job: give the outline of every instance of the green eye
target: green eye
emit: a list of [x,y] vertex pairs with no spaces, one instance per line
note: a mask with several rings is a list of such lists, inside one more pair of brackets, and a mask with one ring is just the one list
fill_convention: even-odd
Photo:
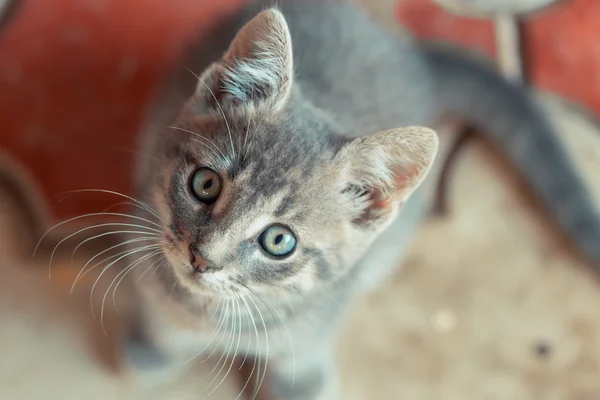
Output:
[[200,201],[206,203],[211,203],[215,201],[221,193],[222,187],[222,179],[216,172],[208,168],[200,168],[193,173],[191,181],[191,191],[194,197]]
[[296,238],[292,232],[286,227],[279,225],[272,225],[262,232],[259,238],[259,242],[262,248],[268,253],[273,256],[282,257],[289,255],[295,248],[297,243]]

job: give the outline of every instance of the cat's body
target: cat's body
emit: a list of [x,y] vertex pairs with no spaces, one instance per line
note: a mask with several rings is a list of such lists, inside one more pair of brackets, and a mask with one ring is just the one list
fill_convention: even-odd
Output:
[[[490,71],[437,50],[423,51],[414,44],[381,29],[356,7],[337,1],[285,0],[279,6],[282,13],[270,10],[253,19],[265,6],[254,4],[220,25],[199,48],[193,69],[202,76],[196,93],[174,120],[165,122],[146,137],[138,182],[139,198],[154,210],[139,209],[139,217],[150,218],[160,226],[158,260],[167,257],[154,273],[140,276],[147,268],[133,269],[142,302],[138,333],[128,350],[139,363],[166,361],[177,364],[195,357],[203,358],[217,348],[219,353],[268,358],[274,392],[286,399],[314,399],[324,386],[336,386],[330,345],[336,325],[352,295],[385,279],[400,261],[416,229],[427,214],[433,185],[421,183],[431,168],[438,144],[433,132],[419,128],[395,129],[411,125],[431,126],[447,113],[455,113],[489,129],[521,171],[579,245],[597,260],[598,217],[552,131],[530,99]],[[274,223],[286,239],[298,244],[286,254],[274,256],[261,240]],[[197,172],[209,189],[199,197],[193,193]],[[497,96],[481,91],[483,82],[491,85]],[[201,198],[211,193],[218,182],[219,192],[208,200]],[[460,90],[445,89],[447,83],[459,85]],[[143,262],[149,266],[158,259],[153,256]],[[440,71],[455,73],[444,79]]]

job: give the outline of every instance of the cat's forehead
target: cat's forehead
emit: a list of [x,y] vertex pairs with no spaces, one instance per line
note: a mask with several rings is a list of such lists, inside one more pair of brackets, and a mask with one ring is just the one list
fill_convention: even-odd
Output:
[[210,114],[201,113],[191,114],[179,121],[179,126],[194,133],[188,138],[193,152],[201,154],[216,153],[229,159],[235,172],[250,166],[257,171],[271,175],[276,180],[283,172],[310,173],[312,169],[328,162],[340,147],[341,136],[337,127],[315,110],[300,105],[296,105],[277,115],[251,108],[240,109],[235,112],[219,110]]
[[255,140],[250,146],[247,159],[242,161],[233,177],[233,182],[237,189],[251,197],[250,201],[263,203],[270,199],[275,208],[274,213],[279,214],[283,213],[286,207],[291,207],[295,202],[321,190],[325,187],[333,184],[335,169],[332,160],[335,153],[335,148],[308,136],[312,133],[300,130],[299,127],[288,126],[282,127],[273,125],[266,128],[272,131]]
[[236,148],[227,145],[228,135],[227,131],[219,131],[228,156],[236,152],[228,172],[235,191],[241,201],[237,204],[239,208],[270,214],[276,217],[307,214],[306,208],[314,208],[325,199],[329,199],[329,193],[336,185],[337,170],[333,160],[338,147],[331,132],[324,126],[290,113],[278,118],[231,119],[228,125],[232,131],[233,142],[239,144]]

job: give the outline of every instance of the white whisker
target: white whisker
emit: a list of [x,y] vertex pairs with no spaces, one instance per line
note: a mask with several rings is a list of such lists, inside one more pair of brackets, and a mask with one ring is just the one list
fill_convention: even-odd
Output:
[[[210,345],[214,339],[220,332],[222,326],[225,322],[226,317],[226,313],[220,312],[219,320],[218,320],[216,329],[214,331],[209,340],[200,351],[199,351],[192,357],[186,361],[180,364],[175,365],[178,367],[187,364],[192,361],[204,352]],[[216,311],[222,303],[223,299],[220,299],[216,309],[211,318],[214,318]],[[204,359],[201,363],[205,361]]]
[[[228,330],[229,322],[226,323],[228,324],[224,326],[223,333],[220,340],[219,341],[214,348],[210,354],[201,361],[201,363],[203,363],[210,359],[214,354],[215,352],[220,346]],[[227,298],[227,307],[225,312],[226,316],[225,320],[228,320],[230,312],[230,302],[233,307],[232,300],[232,299]],[[221,360],[221,357],[213,370],[206,376],[210,376],[212,374],[219,364]]]
[[[296,370],[296,361],[295,348],[291,334],[285,322],[278,312],[276,308],[272,306],[269,302],[261,297],[256,291],[245,285],[244,285],[247,289],[253,293],[265,306],[270,312],[279,329],[279,322],[277,324],[277,318],[282,323],[287,335],[289,342],[293,360],[293,369],[292,386],[295,382]],[[281,336],[281,331],[279,330],[280,334]]]
[[156,240],[152,237],[142,237],[140,238],[131,239],[110,247],[98,253],[89,259],[80,270],[74,281],[70,291],[71,295],[79,279],[83,278],[88,273],[93,270],[99,265],[113,258],[119,257],[119,256],[129,252],[132,249],[128,249],[124,251],[108,257],[94,265],[86,271],[87,266],[95,259],[100,256],[116,248],[126,245],[139,242],[149,241]]
[[127,233],[128,234],[141,234],[148,235],[149,233],[145,231],[128,231],[120,230],[122,231],[117,231],[105,232],[101,234],[95,235],[80,242],[74,249],[72,253],[71,262],[73,262],[76,253],[79,249],[82,246],[86,243],[90,242],[90,241],[98,239],[102,237],[114,235]]
[[126,253],[110,263],[105,267],[102,270],[96,279],[91,289],[90,294],[90,301],[91,313],[95,318],[95,314],[93,308],[93,294],[96,286],[104,273],[118,262],[123,259],[137,253],[150,250],[158,249],[161,247],[158,245],[151,245],[145,246],[140,248],[134,249]]
[[79,189],[81,190],[70,191],[66,193],[71,193],[76,194],[74,193],[89,192],[96,192],[110,194],[122,197],[132,201],[137,204],[143,209],[147,211],[154,216],[159,220],[161,220],[157,212],[151,207],[147,204],[139,200],[125,194],[110,190],[98,189]]
[[163,255],[163,259],[156,262],[151,265],[136,279],[135,284],[136,286],[141,280],[153,267],[155,272],[157,268],[160,268],[166,266],[167,260],[166,260]]
[[[116,304],[116,293],[117,289],[122,282],[125,278],[134,268],[130,267],[123,275],[115,285],[112,292],[112,302],[116,311],[120,316],[120,313]],[[140,276],[141,277],[160,262],[164,262],[165,258],[161,250],[158,250],[153,253],[152,257],[157,255],[162,256],[150,265]],[[140,278],[138,278],[135,283],[137,284]],[[145,259],[139,263],[148,260]]]
[[213,146],[211,147],[207,147],[211,150],[216,154],[218,153],[225,159],[227,159],[225,155],[214,142],[207,138],[197,133],[190,130],[175,126],[168,126],[167,128],[181,131],[193,135],[190,139],[198,143]]
[[[133,239],[119,244],[103,251],[99,253],[86,262],[83,269],[96,257],[112,249],[123,245],[140,242],[152,242],[155,238],[144,237],[140,237],[142,238]],[[107,257],[100,261],[96,263],[84,272],[82,273],[80,278],[84,277],[93,270],[100,265],[110,260],[118,257],[131,251],[131,248],[127,248],[126,250],[119,252]]]
[[248,123],[247,128],[245,134],[243,149],[244,149],[244,153],[243,157],[245,162],[248,156],[248,152],[251,147],[252,139],[249,143],[248,140],[250,128],[252,121],[251,119],[248,119]]
[[143,206],[139,204],[127,201],[123,201],[112,205],[103,210],[103,212],[108,212],[111,210],[120,206],[124,206],[125,205],[137,208],[143,211],[148,212],[151,216],[155,218],[159,221],[164,224],[164,222],[157,214],[152,211],[149,210]]
[[232,133],[230,127],[230,126],[223,109],[217,98],[211,89],[206,83],[203,79],[192,71],[188,69],[206,88],[209,92],[215,101],[223,118],[225,124],[227,128],[231,146],[232,152],[235,158],[237,157],[233,141]]
[[[53,260],[56,252],[62,243],[75,236],[85,231],[98,228],[110,226],[122,226],[133,227],[138,228],[151,229],[151,228],[144,227],[133,224],[124,223],[120,223],[114,222],[116,223],[107,223],[94,225],[90,226],[80,229],[74,233],[71,234],[60,240],[55,246],[51,254],[49,264],[49,277],[51,280],[51,269]],[[39,241],[38,246],[40,242]],[[36,249],[37,252],[37,246]]]
[[257,396],[266,376],[269,358],[269,342],[268,333],[265,321],[259,308],[255,301],[254,301],[250,295],[248,298],[253,304],[258,313],[262,323],[265,336],[265,353],[264,358],[265,364],[263,368],[262,377],[260,371],[260,369],[257,376],[261,376],[260,380],[254,394],[251,399],[252,400],[256,399]]
[[[241,298],[245,306],[248,315],[254,329],[256,340],[257,350],[257,354],[255,354],[254,359],[253,366],[248,378],[240,393],[236,399],[237,400],[243,395],[253,376],[257,367],[257,360],[258,362],[258,371],[260,371],[261,354],[260,339],[257,326],[251,309],[247,301],[246,300],[246,296],[242,296]],[[260,372],[257,376],[257,381],[260,374]]]
[[106,332],[103,321],[105,301],[111,288],[115,282],[121,275],[124,276],[132,269],[134,268],[144,261],[152,257],[160,254],[160,249],[149,254],[144,255],[140,257],[127,266],[121,271],[116,275],[107,288],[101,302],[101,311],[100,316],[101,326],[104,333],[106,336]]
[[[236,321],[235,314],[233,317],[233,327],[232,334],[231,343],[227,351],[227,355],[225,359],[221,368],[211,383],[207,386],[210,387],[214,381],[221,373],[225,367],[228,359],[231,354],[231,362],[229,367],[222,379],[220,381],[206,397],[208,397],[218,389],[229,375],[235,362],[235,358],[239,349],[241,338],[241,311],[239,303],[239,299],[236,295],[233,300],[235,300],[234,304],[237,309],[238,316]],[[238,338],[236,347],[235,351],[231,352],[233,349],[233,344],[235,340],[236,332]]]

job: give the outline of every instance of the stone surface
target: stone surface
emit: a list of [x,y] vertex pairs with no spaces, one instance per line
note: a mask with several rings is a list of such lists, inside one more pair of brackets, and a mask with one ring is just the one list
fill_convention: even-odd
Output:
[[[422,229],[403,268],[381,288],[355,302],[341,330],[337,345],[344,400],[380,399],[457,400],[588,400],[600,398],[600,285],[597,276],[565,249],[550,227],[516,187],[515,180],[481,143],[470,143],[457,163],[450,199],[451,217],[429,223]],[[0,206],[0,398],[19,400],[46,398],[66,400],[97,399],[144,400],[198,399],[214,364],[210,362],[182,372],[173,382],[161,382],[154,376],[139,376],[118,368],[116,342],[122,318],[127,320],[128,312],[121,300],[128,290],[122,287],[117,291],[118,315],[109,297],[102,327],[98,311],[103,295],[116,272],[109,271],[98,286],[94,298],[96,317],[91,316],[89,294],[96,277],[91,274],[69,296],[69,289],[81,265],[93,254],[80,251],[72,263],[70,245],[53,261],[53,280],[48,282],[48,258],[15,257],[5,246],[15,241],[6,227],[15,225],[14,212]],[[566,141],[600,201],[600,133],[593,122],[553,99],[546,99],[551,114],[560,123]],[[211,399],[234,400],[237,393],[228,379]]]
[[[431,222],[424,226],[403,269],[380,290],[357,301],[338,340],[338,356],[342,369],[344,400],[382,399],[447,400],[587,400],[600,398],[600,293],[598,280],[565,246],[518,188],[515,177],[480,143],[472,142],[458,160],[450,194],[451,217]],[[53,0],[66,8],[57,11],[41,0],[31,0],[7,38],[0,40],[0,108],[1,144],[25,161],[52,197],[65,190],[93,187],[128,190],[126,171],[130,153],[114,151],[132,144],[132,128],[147,89],[160,70],[161,54],[193,23],[186,18],[206,18],[187,0],[180,12],[160,1],[143,2],[155,12],[150,13],[138,2]],[[47,262],[11,256],[6,246],[16,239],[6,229],[12,214],[0,207],[0,398],[20,400],[51,398],[65,400],[96,399],[149,400],[146,383],[110,368],[110,359],[100,363],[89,343],[89,334],[105,356],[114,356],[114,339],[120,317],[109,304],[106,319],[109,334],[103,335],[99,321],[92,318],[88,304],[91,279],[85,280],[74,297],[67,294],[83,258],[70,263],[70,254],[56,261],[52,283],[48,283]],[[538,17],[546,20],[530,27],[530,37],[564,38],[556,53],[548,41],[532,48],[534,81],[586,102],[600,111],[593,47],[596,31],[595,0],[570,0]],[[486,25],[449,16],[423,0],[406,0],[398,12],[420,36],[441,36],[485,48],[493,42],[482,32]],[[600,132],[591,120],[551,99],[547,103],[577,161],[600,199]],[[197,399],[207,370],[200,368],[182,376],[175,384],[152,388],[152,399]],[[115,200],[84,197],[55,207],[62,216],[100,209]],[[391,0],[365,1],[391,25]],[[235,392],[227,384],[214,399],[233,400]],[[173,37],[164,34],[167,19],[182,22],[173,28]],[[68,59],[82,56],[81,68],[73,68]],[[118,84],[116,69],[133,82]],[[134,51],[139,57],[113,58]],[[85,30],[72,25],[83,18]],[[70,47],[60,43],[66,40],[80,44]],[[150,34],[157,22],[160,33]],[[157,40],[153,51],[149,38]],[[134,20],[138,25],[124,28]]]

